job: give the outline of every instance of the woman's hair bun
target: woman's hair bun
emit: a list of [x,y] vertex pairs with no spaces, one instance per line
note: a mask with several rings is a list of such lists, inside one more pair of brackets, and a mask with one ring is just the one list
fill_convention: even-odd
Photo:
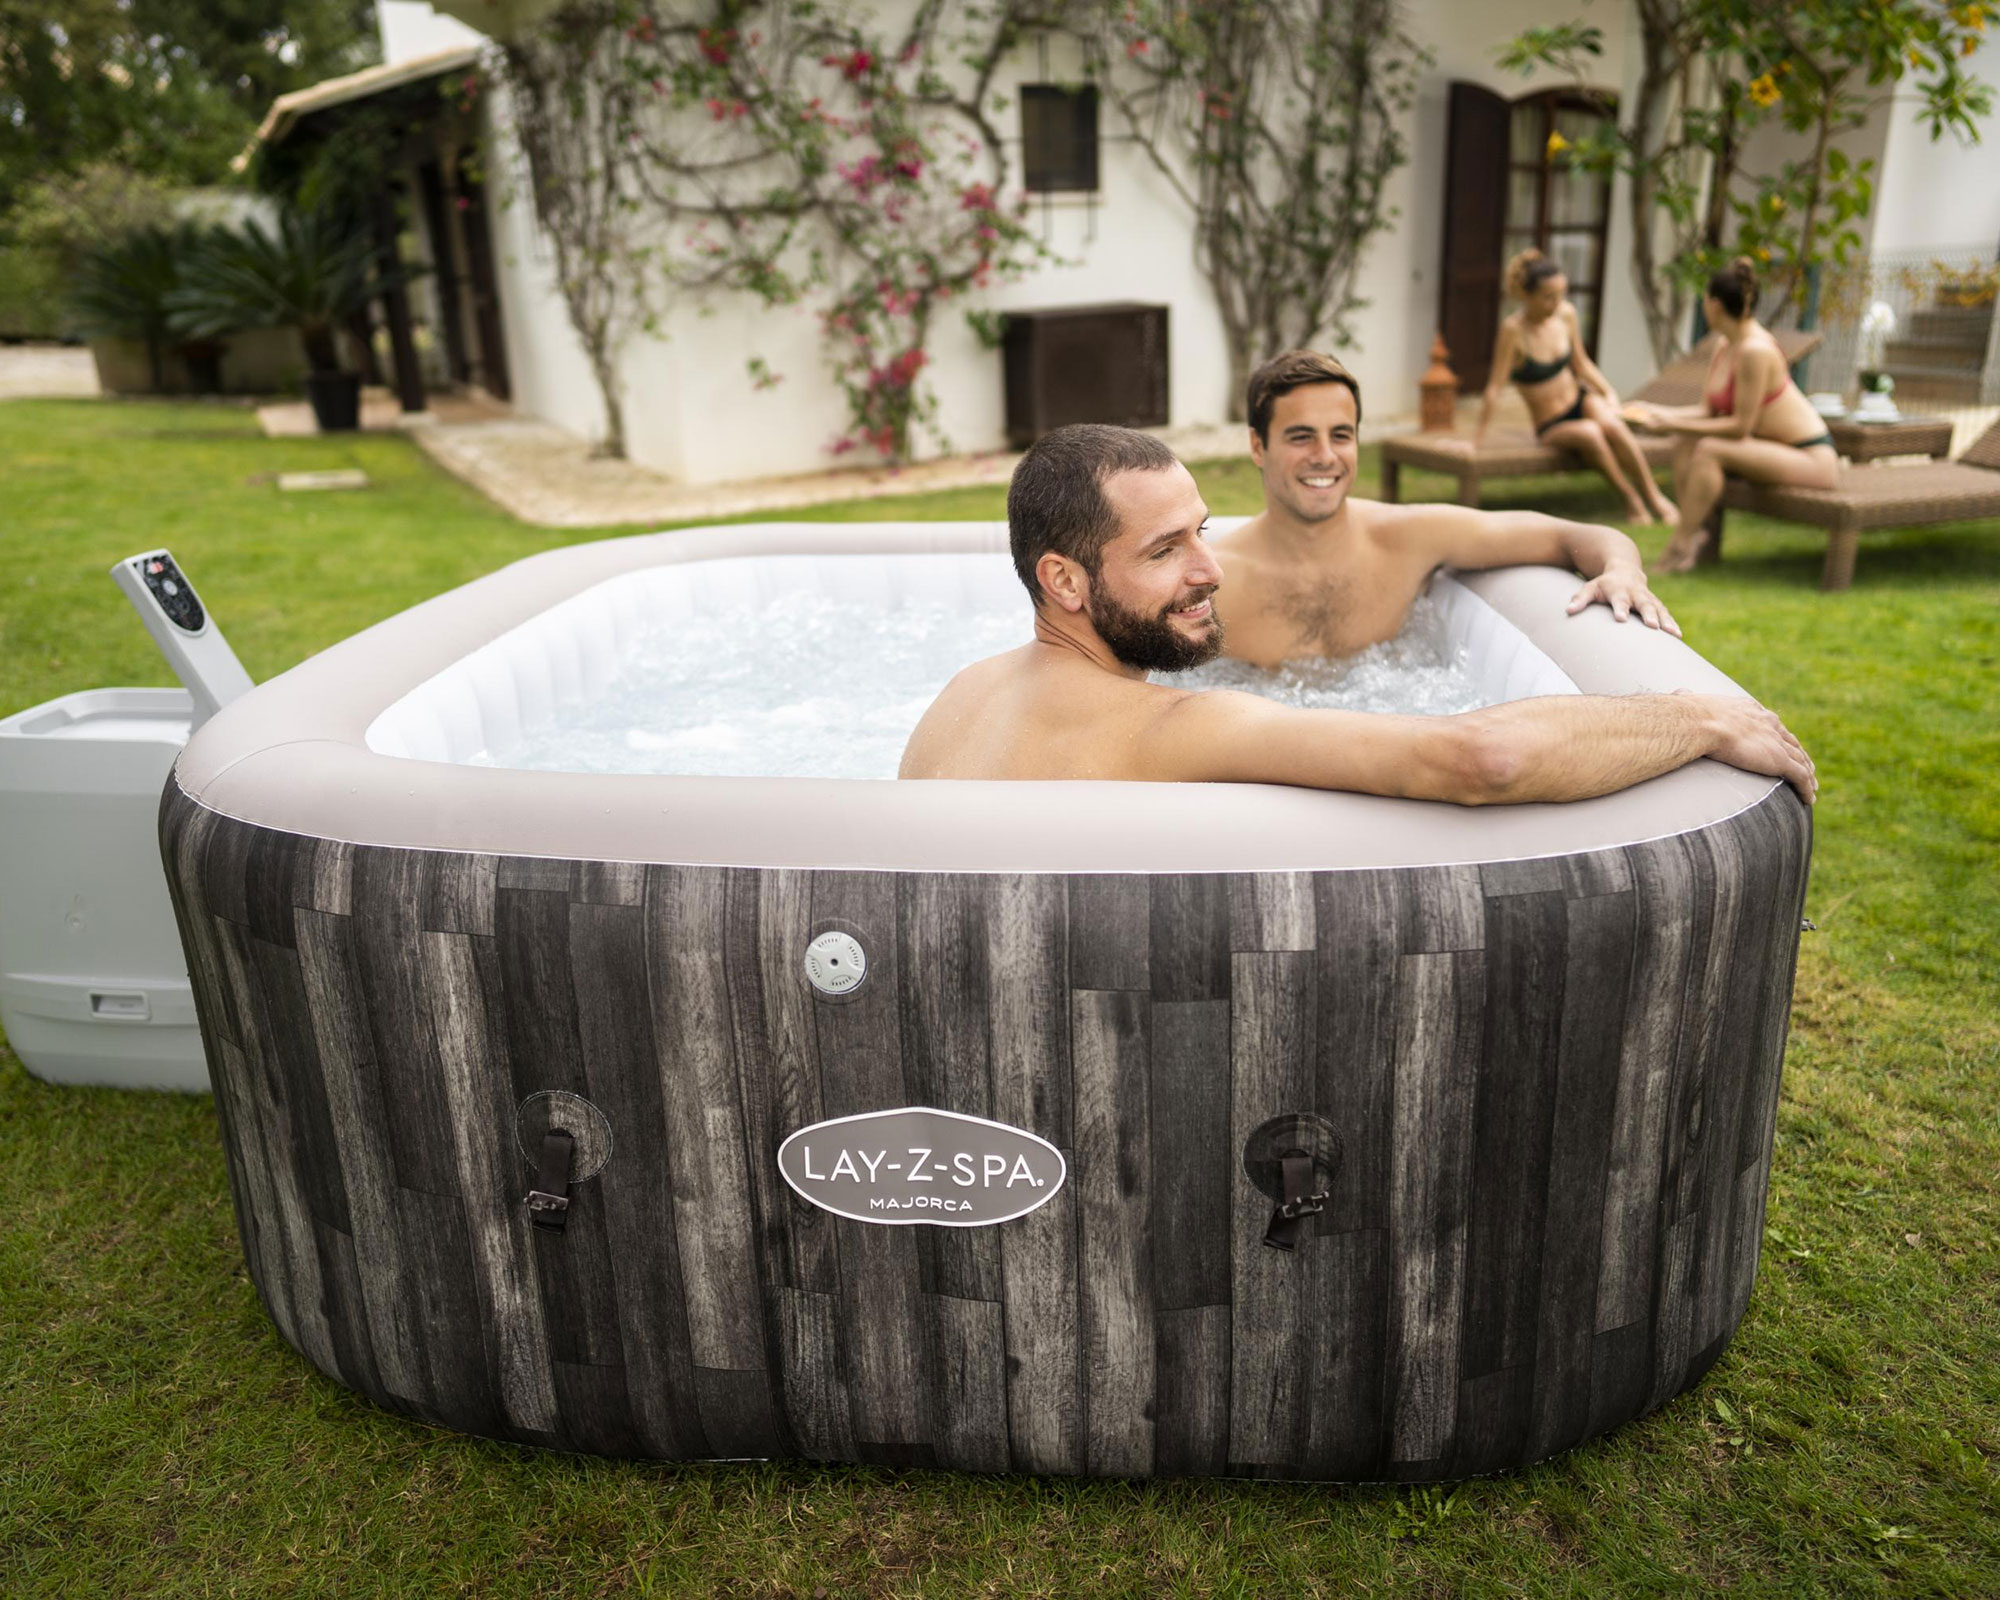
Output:
[[1758,299],[1759,279],[1756,263],[1747,256],[1737,256],[1711,276],[1708,285],[1708,294],[1717,300],[1731,317],[1740,318],[1754,310]]
[[1537,248],[1530,247],[1519,252],[1509,260],[1505,273],[1504,284],[1508,292],[1516,298],[1523,298],[1545,281],[1562,273],[1562,267]]

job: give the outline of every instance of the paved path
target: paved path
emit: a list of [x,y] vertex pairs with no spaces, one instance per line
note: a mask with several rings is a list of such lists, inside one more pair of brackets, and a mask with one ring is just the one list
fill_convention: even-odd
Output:
[[101,394],[94,361],[86,347],[51,344],[0,345],[0,400],[15,398],[95,398]]
[[[632,462],[595,457],[588,442],[554,424],[516,415],[480,393],[432,397],[429,413],[403,416],[390,390],[372,387],[363,391],[361,425],[364,431],[404,431],[439,464],[521,519],[541,526],[575,528],[693,521],[875,497],[914,494],[970,486],[1006,484],[1020,456],[1004,452],[940,458],[897,469],[863,466],[720,484],[685,485]],[[1185,459],[1213,459],[1241,451],[1242,428],[1231,424],[1160,430],[1162,438]],[[310,436],[318,430],[304,401],[261,405],[258,420],[269,437]]]
[[[585,441],[551,424],[527,418],[509,418],[411,428],[410,434],[434,460],[525,521],[551,527],[590,527],[694,520],[796,508],[864,498],[913,494],[970,486],[1006,484],[1019,457],[1012,453],[946,457],[901,468],[855,467],[791,476],[706,485],[682,485],[629,462],[594,458]],[[1162,430],[1162,437],[1187,460],[1226,456],[1241,450],[1242,429],[1233,426]]]

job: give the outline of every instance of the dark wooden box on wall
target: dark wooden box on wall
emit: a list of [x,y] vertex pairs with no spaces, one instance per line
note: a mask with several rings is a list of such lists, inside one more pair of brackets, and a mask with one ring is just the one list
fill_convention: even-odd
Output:
[[1006,432],[1009,448],[1024,449],[1044,433],[1069,424],[1092,422],[1138,427],[1164,425],[1168,420],[1168,306],[1124,302],[1007,313],[1003,342]]

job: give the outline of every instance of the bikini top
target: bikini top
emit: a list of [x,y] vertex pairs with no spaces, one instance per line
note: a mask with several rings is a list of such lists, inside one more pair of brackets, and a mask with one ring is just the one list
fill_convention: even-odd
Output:
[[[1728,380],[1720,391],[1707,393],[1704,397],[1710,417],[1720,417],[1730,415],[1734,412],[1735,389],[1735,373],[1733,365]],[[1784,394],[1792,381],[1788,373],[1778,388],[1765,397],[1762,404],[1767,406]]]
[[1571,365],[1573,351],[1567,348],[1561,356],[1549,361],[1538,361],[1523,353],[1518,359],[1510,374],[1510,380],[1517,384],[1535,384],[1545,382],[1557,376]]

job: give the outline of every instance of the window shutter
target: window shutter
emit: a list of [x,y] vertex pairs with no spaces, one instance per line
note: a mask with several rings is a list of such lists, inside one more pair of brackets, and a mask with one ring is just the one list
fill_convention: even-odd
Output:
[[1482,389],[1488,374],[1499,322],[1509,154],[1510,106],[1505,99],[1477,84],[1456,81],[1450,85],[1439,321],[1462,391]]

